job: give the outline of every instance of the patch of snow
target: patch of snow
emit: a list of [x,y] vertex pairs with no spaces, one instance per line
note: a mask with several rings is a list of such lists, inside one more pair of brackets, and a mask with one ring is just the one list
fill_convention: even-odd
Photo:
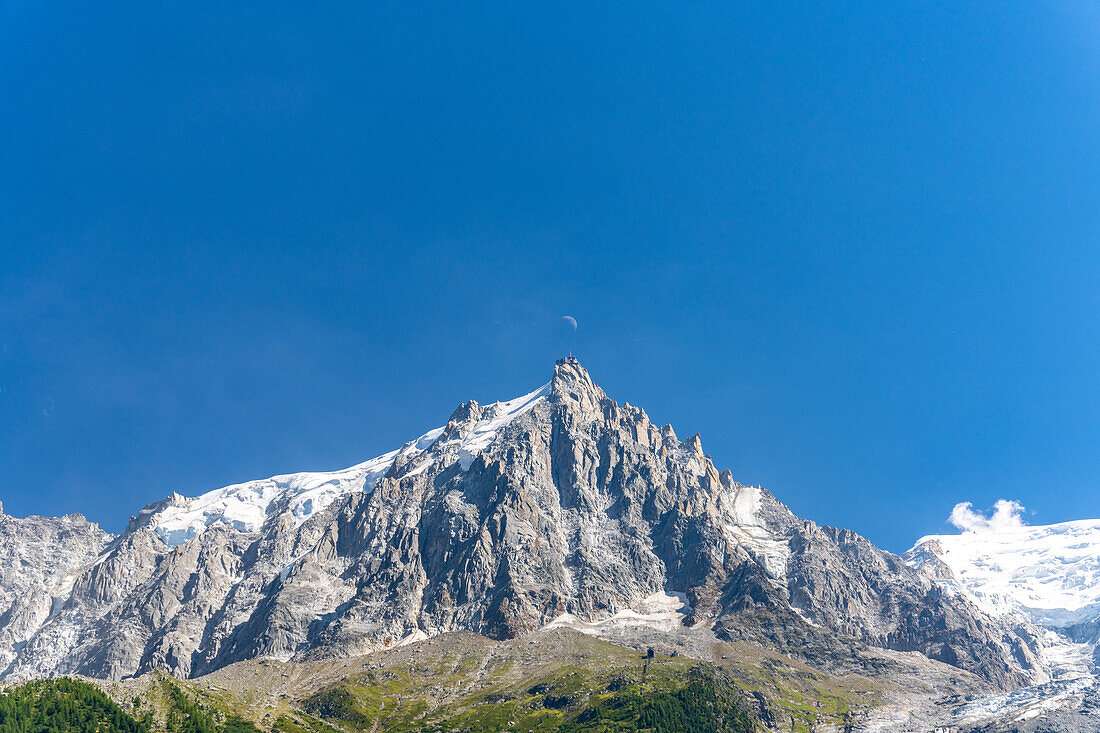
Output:
[[306,555],[302,554],[292,560],[284,566],[279,575],[279,582],[282,584],[286,582],[295,565]]
[[43,626],[51,621],[60,614],[72,594],[77,577],[77,573],[71,573],[63,576],[57,584],[51,591],[51,607],[47,617],[39,626]]
[[1061,634],[1051,630],[1046,630],[1040,640],[1040,656],[1051,668],[1053,678],[1062,680],[1082,678],[1093,674],[1093,655],[1094,645],[1089,643],[1078,643],[1070,640]]
[[1043,526],[1028,526],[1008,520],[994,522],[990,520],[958,535],[924,536],[905,557],[910,565],[932,571],[934,580],[950,591],[964,595],[990,615],[1018,618],[1047,629],[1039,639],[1039,655],[1051,670],[1051,682],[1017,691],[1013,696],[988,699],[988,704],[1006,710],[1019,709],[1022,716],[1036,715],[1046,710],[1038,700],[1046,695],[1057,704],[1066,697],[1065,689],[1074,690],[1095,680],[1093,655],[1096,644],[1074,642],[1061,633],[1068,627],[1100,617],[1100,520],[1083,520]]
[[541,630],[549,630],[557,628],[567,628],[591,635],[595,635],[612,628],[633,627],[649,627],[667,631],[675,631],[683,628],[683,618],[693,610],[683,593],[672,593],[658,592],[643,599],[636,608],[621,610],[605,618],[592,621],[587,621],[568,613],[560,615],[544,626]]
[[343,496],[358,491],[372,492],[377,480],[385,475],[398,457],[410,458],[429,448],[443,431],[438,428],[399,449],[346,469],[332,472],[308,472],[284,475],[224,487],[190,499],[176,495],[152,519],[152,527],[169,546],[178,546],[198,535],[211,525],[226,525],[245,533],[257,531],[267,520],[277,499],[287,498],[286,511],[298,526]]
[[449,441],[443,446],[457,449],[460,465],[463,471],[467,471],[477,455],[488,447],[502,428],[517,417],[529,411],[545,400],[550,391],[551,384],[547,383],[535,391],[506,402],[497,402],[486,407],[481,418],[462,438]]
[[1063,706],[1072,698],[1081,696],[1093,682],[1093,678],[1086,677],[1067,681],[1054,681],[1044,684],[1027,687],[1005,693],[1000,693],[984,696],[960,706],[953,711],[955,725],[967,726],[986,722],[995,717],[1009,717],[1015,722],[1022,722]]
[[737,485],[734,490],[731,497],[723,496],[728,502],[725,506],[729,521],[723,523],[722,528],[728,543],[746,549],[760,560],[769,577],[778,580],[785,578],[787,566],[790,556],[790,548],[786,542],[778,539],[764,524],[759,515],[762,491],[760,487]]
[[401,647],[429,639],[429,635],[420,629],[417,629],[403,638],[398,642],[396,646]]
[[[441,426],[428,432],[399,449],[346,469],[332,472],[309,472],[283,475],[229,486],[192,498],[173,495],[166,506],[157,512],[151,523],[152,528],[169,546],[178,546],[199,535],[208,527],[222,525],[247,533],[256,532],[285,501],[286,511],[298,527],[341,497],[354,492],[371,492],[378,481],[399,461],[403,464],[430,449],[445,432]],[[488,447],[501,429],[512,420],[530,410],[549,395],[550,385],[546,384],[533,392],[505,402],[498,402],[486,407],[482,418],[462,438],[450,441],[442,447],[456,450],[462,470],[468,470],[476,455]],[[429,469],[436,459],[430,455],[404,475],[415,476]]]
[[741,486],[736,489],[732,504],[732,513],[734,521],[740,525],[751,526],[761,526],[757,513],[760,505],[760,489],[750,486]]
[[418,452],[426,451],[441,436],[444,431],[443,426],[429,431],[412,443],[413,449]]

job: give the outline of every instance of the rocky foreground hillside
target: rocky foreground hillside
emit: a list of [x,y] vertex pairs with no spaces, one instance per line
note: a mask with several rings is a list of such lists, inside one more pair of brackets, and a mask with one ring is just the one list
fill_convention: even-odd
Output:
[[[651,656],[567,629],[553,629],[500,643],[470,632],[444,634],[416,644],[341,660],[294,663],[260,660],[237,663],[193,680],[178,680],[158,671],[120,682],[95,681],[142,729],[136,732],[178,730],[184,716],[194,724],[188,729],[208,733],[245,733],[256,730],[296,733],[447,731],[536,731],[567,733],[626,731],[677,733],[684,731],[830,731],[875,729],[893,723],[898,709],[921,709],[931,689],[961,697],[981,684],[967,673],[937,674],[952,669],[929,661],[911,668],[927,678],[924,682],[902,674],[895,680],[875,681],[856,675],[830,676],[749,642],[714,644],[703,659],[659,651]],[[5,692],[26,698],[26,687],[13,683]],[[0,696],[0,730],[3,726],[3,700]]]
[[[568,629],[553,629],[499,642],[470,632],[449,633],[401,647],[345,659],[297,663],[263,659],[235,663],[201,677],[181,681],[158,671],[118,682],[91,680],[121,708],[115,711],[87,685],[67,684],[56,690],[47,682],[0,684],[0,730],[34,730],[43,717],[98,711],[100,733],[258,733],[361,733],[540,731],[544,733],[679,733],[683,731],[734,732],[946,731],[972,733],[1096,730],[1100,724],[1100,693],[1093,688],[1070,705],[1005,706],[974,721],[974,708],[997,702],[1000,696],[980,696],[985,683],[974,676],[919,656],[870,651],[890,672],[876,679],[854,674],[826,674],[751,642],[715,643],[691,656],[663,646],[651,656]],[[77,692],[69,707],[37,709],[27,703],[37,698],[51,703]],[[655,635],[674,645],[684,641],[664,631]]]

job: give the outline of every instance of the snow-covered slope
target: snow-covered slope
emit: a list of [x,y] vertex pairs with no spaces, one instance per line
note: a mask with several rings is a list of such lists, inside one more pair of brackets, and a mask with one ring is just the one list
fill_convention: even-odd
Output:
[[186,498],[175,493],[152,518],[151,526],[169,546],[179,546],[210,527],[221,523],[241,532],[254,532],[261,527],[275,508],[289,514],[298,526],[340,497],[355,491],[370,491],[379,478],[385,475],[399,456],[411,458],[432,444],[443,430],[438,428],[399,449],[346,469],[332,472],[307,472],[284,475],[224,487],[193,498]]
[[[284,475],[227,486],[193,498],[174,494],[152,513],[151,526],[168,546],[180,546],[213,525],[225,525],[241,532],[256,532],[272,515],[288,513],[298,526],[339,499],[353,492],[370,492],[378,480],[396,465],[403,465],[428,449],[444,434],[444,428],[440,427],[430,431],[400,448],[346,469],[330,472],[307,472]],[[515,399],[486,406],[482,418],[469,430],[446,441],[440,448],[456,451],[463,470],[467,470],[474,458],[490,444],[498,432],[511,421],[545,399],[549,389],[549,384]],[[425,461],[415,469],[421,473],[430,467],[432,461]]]
[[[1034,624],[1045,629],[1035,635],[1037,653],[1049,670],[1050,680],[1036,686],[979,699],[959,709],[957,722],[963,726],[1001,718],[1012,731],[1023,721],[1069,714],[1082,705],[1082,693],[1094,694],[1097,686],[1096,668],[1100,662],[1100,524],[1100,520],[1083,520],[1043,526],[1025,526],[1016,514],[1010,521],[960,523],[971,528],[957,535],[924,536],[905,556],[907,562],[953,593],[964,595],[985,611],[995,616]],[[959,512],[973,517],[965,505],[959,505],[952,519]],[[1002,501],[999,511],[1020,505]],[[1076,729],[1068,722],[1065,727],[1055,726],[1050,730]]]
[[1100,615],[1100,520],[1083,520],[1043,526],[1024,526],[968,531],[955,535],[924,536],[905,556],[911,565],[924,568],[934,577],[963,591],[980,607],[992,614],[1020,613],[1031,621],[1049,628],[1063,628],[1091,620]]
[[[533,392],[511,400],[487,405],[482,415],[469,431],[444,443],[443,447],[457,451],[462,471],[468,470],[474,458],[491,444],[501,429],[517,417],[531,410],[538,404],[545,401],[550,392],[551,384],[547,383]],[[444,430],[441,428],[431,433],[441,434]]]

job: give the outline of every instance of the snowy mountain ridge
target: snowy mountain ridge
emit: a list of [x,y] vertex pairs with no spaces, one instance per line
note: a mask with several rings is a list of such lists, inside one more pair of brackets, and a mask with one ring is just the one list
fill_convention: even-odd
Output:
[[[342,497],[354,492],[371,492],[378,480],[397,465],[403,465],[426,451],[444,434],[445,427],[438,427],[397,449],[345,469],[329,472],[303,472],[283,475],[231,485],[190,498],[174,494],[151,512],[150,525],[169,546],[179,546],[214,525],[222,524],[244,533],[256,532],[273,514],[288,513],[298,526]],[[467,470],[476,456],[489,445],[503,427],[546,398],[550,385],[546,384],[532,392],[514,399],[485,406],[483,417],[466,433],[452,437],[441,446],[456,453],[463,470]],[[416,467],[418,471],[426,471],[432,462],[426,460]]]
[[1080,520],[1044,526],[1018,526],[971,530],[955,535],[932,535],[921,538],[905,556],[912,566],[925,569],[933,578],[964,593],[976,604],[991,615],[1018,614],[1046,628],[1065,628],[1100,617],[1100,520]]
[[1038,652],[1051,673],[1050,681],[966,706],[962,719],[972,722],[997,714],[1020,721],[1064,706],[1072,708],[1096,689],[1100,660],[1100,520],[1080,520],[1042,526],[1027,526],[1019,518],[1020,505],[1014,502],[999,502],[998,512],[1004,517],[1006,506],[1016,514],[1008,521],[956,522],[958,513],[970,515],[968,505],[959,505],[953,513],[953,523],[969,527],[958,535],[933,535],[922,538],[904,556],[907,562],[950,592],[964,596],[991,616],[1023,621],[1047,630],[1036,638]]

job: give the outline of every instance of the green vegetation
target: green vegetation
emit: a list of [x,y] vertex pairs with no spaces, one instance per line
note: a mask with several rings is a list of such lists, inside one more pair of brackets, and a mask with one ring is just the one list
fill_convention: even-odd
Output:
[[710,661],[661,654],[648,662],[636,651],[579,634],[550,632],[532,638],[495,644],[475,636],[440,638],[435,645],[367,658],[360,662],[308,663],[297,666],[260,661],[244,663],[216,676],[182,681],[158,671],[137,680],[95,685],[75,680],[44,680],[0,690],[0,733],[392,733],[628,733],[759,733],[768,727],[802,733],[828,726],[844,729],[888,696],[887,687],[855,675],[830,675],[750,643],[718,644]]
[[0,733],[149,733],[150,725],[148,720],[136,720],[125,712],[99,689],[91,684],[71,679],[39,680],[0,692]]
[[868,708],[880,703],[884,693],[883,686],[860,676],[832,676],[775,653],[742,644],[720,644],[716,649],[722,667],[727,670],[738,687],[745,692],[765,699],[775,720],[795,733],[809,733],[823,724],[844,728],[853,722],[856,710]]
[[261,733],[252,722],[234,715],[222,716],[211,710],[203,707],[185,695],[175,683],[165,682],[170,703],[166,718],[166,728],[169,733]]
[[860,710],[879,703],[883,687],[859,676],[832,676],[751,644],[718,645],[713,663],[682,656],[657,656],[643,673],[643,661],[637,652],[591,638],[567,639],[567,654],[540,658],[529,642],[515,643],[509,652],[496,657],[470,656],[411,658],[344,678],[284,709],[288,724],[281,733],[355,733],[359,731],[451,733],[487,733],[493,731],[525,731],[529,733],[587,733],[699,731],[759,731],[767,725],[802,733],[827,725],[842,728],[851,724]]
[[[666,659],[652,667],[644,678],[636,665],[629,672],[620,667],[587,668],[565,664],[532,680],[495,684],[429,710],[415,677],[393,673],[363,675],[343,681],[304,700],[304,711],[347,731],[380,730],[404,733],[415,731],[485,733],[508,730],[535,733],[609,733],[639,731],[650,733],[751,733],[759,729],[736,688],[719,668],[695,661]],[[288,733],[300,733],[288,725],[276,726]]]
[[345,722],[356,728],[369,728],[373,723],[372,717],[361,710],[360,704],[352,693],[344,686],[338,686],[316,694],[307,701],[306,710],[311,713],[326,719],[333,719]]
[[[126,712],[95,685],[73,679],[62,678],[30,682],[0,692],[0,733],[151,733],[162,729],[172,733],[261,733],[253,723],[233,715],[222,715],[201,706],[182,692],[174,682],[166,681],[162,685],[166,694],[163,729],[154,724],[151,708],[139,719]],[[135,695],[131,698],[134,711],[141,707],[141,698]]]
[[272,730],[281,733],[310,733],[310,729],[291,718],[285,715],[280,715],[277,719]]
[[652,731],[656,733],[752,733],[758,729],[752,717],[739,707],[731,688],[713,673],[694,669],[686,686],[674,691],[658,691],[648,695],[636,690],[607,696],[583,711],[572,720],[561,724],[562,733],[599,733],[614,731]]
[[219,727],[210,714],[202,709],[198,704],[183,694],[178,686],[169,682],[166,685],[169,698],[171,704],[166,716],[166,727],[169,733],[219,733]]
[[230,716],[226,721],[223,729],[224,733],[261,733],[252,722],[236,716]]

